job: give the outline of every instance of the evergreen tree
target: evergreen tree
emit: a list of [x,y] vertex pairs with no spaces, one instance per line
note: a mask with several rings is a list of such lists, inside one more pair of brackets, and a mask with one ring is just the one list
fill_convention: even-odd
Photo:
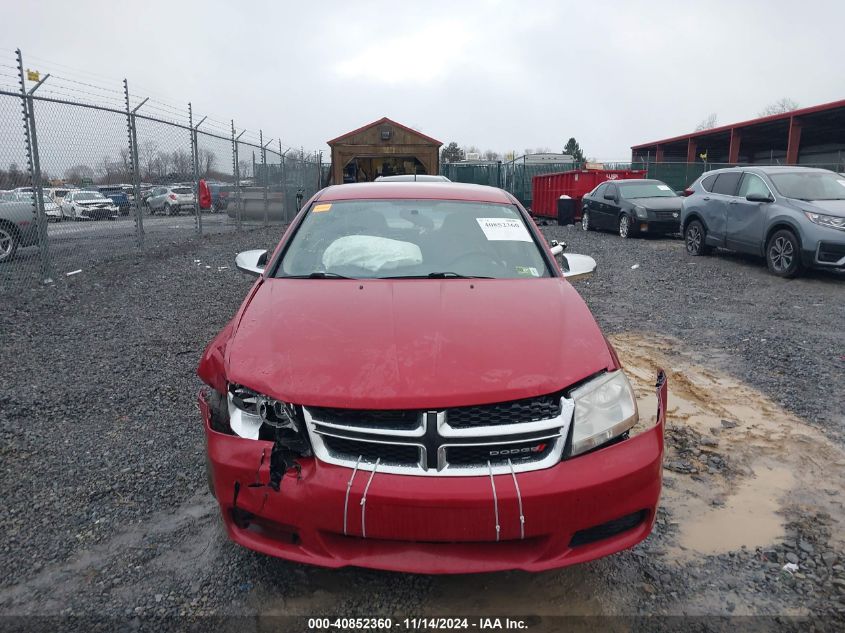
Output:
[[576,162],[582,163],[586,161],[585,155],[575,138],[571,137],[564,146],[563,153],[573,156]]

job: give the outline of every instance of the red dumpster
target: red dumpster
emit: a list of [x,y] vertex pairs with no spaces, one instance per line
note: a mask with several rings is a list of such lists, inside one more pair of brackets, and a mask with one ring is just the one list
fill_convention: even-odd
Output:
[[533,192],[531,214],[536,217],[558,219],[558,199],[562,196],[569,196],[575,200],[575,220],[581,219],[581,198],[601,183],[608,180],[633,179],[641,179],[646,177],[646,170],[604,169],[579,169],[563,172],[545,174],[534,176],[532,180]]

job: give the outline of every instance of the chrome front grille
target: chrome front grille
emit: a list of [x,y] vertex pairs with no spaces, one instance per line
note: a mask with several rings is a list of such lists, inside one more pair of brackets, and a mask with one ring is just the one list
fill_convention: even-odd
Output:
[[415,475],[470,476],[528,471],[550,467],[560,461],[574,410],[574,401],[555,395],[501,403],[427,411],[413,410],[403,411],[359,410],[317,407],[302,407],[315,455],[324,462],[372,471],[378,461],[378,472]]
[[661,220],[670,220],[679,219],[680,211],[662,210],[654,211],[656,219]]

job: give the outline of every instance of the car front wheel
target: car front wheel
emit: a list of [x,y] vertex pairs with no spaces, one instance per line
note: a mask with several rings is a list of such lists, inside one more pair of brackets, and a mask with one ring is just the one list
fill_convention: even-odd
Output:
[[792,231],[784,229],[776,232],[770,238],[766,248],[766,260],[769,271],[777,276],[785,278],[794,278],[801,272],[800,245],[796,236]]
[[4,224],[0,224],[0,263],[4,263],[13,259],[19,244],[19,239],[15,230],[9,226]]
[[620,237],[628,239],[631,235],[631,221],[630,217],[626,214],[622,214],[619,220],[619,233]]
[[589,210],[583,210],[582,213],[581,223],[581,227],[583,231],[589,231],[593,229],[590,223]]
[[689,255],[696,256],[706,255],[711,252],[712,248],[705,243],[706,232],[702,224],[699,220],[692,220],[686,227],[684,231],[685,247]]

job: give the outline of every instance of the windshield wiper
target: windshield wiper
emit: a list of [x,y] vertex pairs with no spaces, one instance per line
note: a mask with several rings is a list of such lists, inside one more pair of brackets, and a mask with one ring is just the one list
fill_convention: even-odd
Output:
[[448,278],[463,279],[493,279],[493,277],[486,276],[466,275],[449,271],[443,271],[441,272],[433,272],[423,275],[405,275],[393,276],[379,277],[379,279],[444,279]]
[[316,271],[309,274],[303,275],[287,275],[282,278],[305,279],[353,279],[353,278],[330,272],[320,271]]

